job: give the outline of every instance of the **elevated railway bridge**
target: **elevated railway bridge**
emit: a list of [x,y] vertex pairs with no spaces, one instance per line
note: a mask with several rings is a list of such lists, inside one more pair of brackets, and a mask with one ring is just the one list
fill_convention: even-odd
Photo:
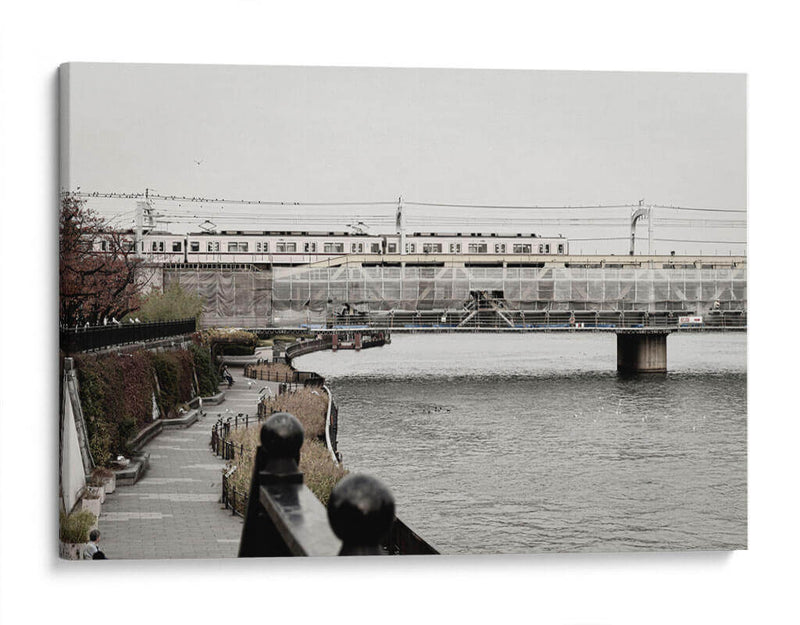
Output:
[[[543,331],[620,331],[624,329],[632,332],[733,330],[746,328],[747,296],[747,258],[743,256],[603,255],[462,255],[456,258],[445,254],[392,255],[384,254],[348,254],[319,263],[282,266],[169,265],[155,268],[165,287],[176,282],[189,291],[196,291],[206,300],[202,325],[253,328],[299,328],[322,330],[343,326],[362,326],[394,332]],[[682,318],[702,317],[702,322],[681,323]]]

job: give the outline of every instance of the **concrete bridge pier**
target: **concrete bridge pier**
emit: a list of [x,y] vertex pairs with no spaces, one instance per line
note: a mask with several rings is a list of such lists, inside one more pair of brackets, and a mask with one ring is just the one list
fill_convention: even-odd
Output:
[[667,336],[671,331],[664,329],[658,329],[642,328],[617,331],[617,371],[623,373],[661,373],[667,371]]

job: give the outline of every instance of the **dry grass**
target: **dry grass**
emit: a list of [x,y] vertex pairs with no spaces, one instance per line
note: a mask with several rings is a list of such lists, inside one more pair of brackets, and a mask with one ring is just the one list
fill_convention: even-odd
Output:
[[258,365],[254,365],[249,369],[256,372],[261,371],[266,373],[277,374],[282,377],[287,374],[291,378],[294,374],[294,369],[286,363],[263,363]]
[[305,387],[292,392],[265,399],[263,403],[267,414],[274,412],[287,412],[295,416],[302,423],[305,433],[305,439],[324,437],[325,429],[325,417],[327,412],[328,398],[324,390]]
[[[326,505],[332,489],[348,471],[334,463],[324,441],[325,416],[327,411],[328,398],[325,392],[303,387],[297,391],[266,400],[267,411],[288,412],[298,418],[303,426],[305,434],[303,446],[301,447],[299,468],[304,473],[304,482],[321,502]],[[255,425],[249,428],[233,431],[230,438],[237,447],[236,458],[228,463],[228,469],[234,465],[238,468],[229,478],[229,488],[235,488],[237,492],[237,509],[243,513],[244,507],[241,502],[242,495],[249,492],[255,454],[259,441],[260,426]],[[240,446],[244,448],[240,457]]]

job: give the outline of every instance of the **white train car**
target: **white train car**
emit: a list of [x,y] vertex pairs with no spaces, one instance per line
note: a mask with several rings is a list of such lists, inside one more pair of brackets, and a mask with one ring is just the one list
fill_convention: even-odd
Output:
[[[149,231],[142,238],[142,254],[147,262],[162,264],[194,263],[199,264],[245,264],[300,265],[351,254],[383,256],[387,262],[397,261],[400,255],[486,256],[509,255],[543,256],[564,255],[569,254],[569,241],[563,237],[543,237],[535,234],[457,233],[414,232],[405,235],[404,248],[401,252],[401,238],[400,234],[374,235],[363,233],[291,231],[236,231],[190,233],[182,235],[159,231]],[[124,236],[133,248],[134,232],[125,232]]]

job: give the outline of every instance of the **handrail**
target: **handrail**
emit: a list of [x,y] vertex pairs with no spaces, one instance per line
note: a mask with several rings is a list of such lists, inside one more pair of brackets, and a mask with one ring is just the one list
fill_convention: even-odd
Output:
[[322,387],[328,395],[328,404],[325,425],[325,429],[326,445],[335,465],[339,466],[339,459],[332,445],[330,428],[331,430],[331,414],[333,403],[332,393],[324,383]]
[[190,334],[196,331],[196,322],[195,317],[172,321],[143,323],[115,323],[99,326],[87,326],[71,328],[62,326],[59,332],[60,348],[67,353],[72,353],[100,349],[113,346],[165,338],[173,336]]
[[270,416],[261,427],[260,444],[255,453],[251,483],[238,557],[362,555],[411,554],[438,554],[437,550],[396,518],[394,498],[388,488],[375,478],[364,474],[348,474],[332,489],[326,509],[303,482],[303,476],[298,467],[304,431],[298,420],[290,413],[280,412]]

